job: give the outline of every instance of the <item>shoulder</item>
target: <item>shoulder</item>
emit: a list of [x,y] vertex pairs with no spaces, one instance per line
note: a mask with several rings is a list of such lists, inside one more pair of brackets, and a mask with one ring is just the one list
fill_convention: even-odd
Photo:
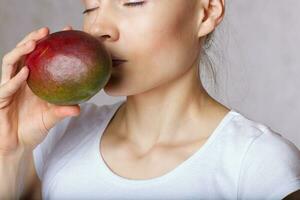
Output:
[[235,110],[234,110],[231,112],[233,116],[229,124],[229,130],[231,130],[232,134],[239,134],[234,136],[236,136],[240,135],[241,137],[250,138],[254,139],[260,136],[264,133],[266,129],[268,129],[270,128],[266,125],[260,122],[250,118],[247,116],[246,116]]
[[[226,128],[226,137],[231,136],[230,139],[234,138],[235,142],[248,147],[246,148],[248,157],[251,156],[251,153],[259,152],[262,153],[270,153],[275,151],[281,150],[285,152],[299,152],[295,144],[283,136],[278,132],[277,132],[265,124],[261,122],[251,119],[244,115],[236,111],[232,112],[232,117]],[[262,148],[265,151],[261,152]]]
[[284,197],[300,188],[300,153],[296,145],[279,133],[262,123],[249,119],[239,114],[233,121],[232,125],[235,130],[239,130],[243,133],[236,132],[235,135],[242,140],[243,139],[247,141],[244,154],[241,163],[238,185],[239,189],[238,194],[240,198],[247,197],[269,199],[281,199]]
[[239,113],[232,119],[231,127],[235,136],[250,139],[247,147],[247,151],[245,155],[244,160],[245,161],[253,159],[259,159],[266,158],[270,155],[274,155],[280,153],[273,159],[277,160],[289,157],[289,158],[293,159],[297,158],[296,160],[300,158],[299,150],[294,143],[283,136],[278,132],[277,132],[265,124],[251,119]]

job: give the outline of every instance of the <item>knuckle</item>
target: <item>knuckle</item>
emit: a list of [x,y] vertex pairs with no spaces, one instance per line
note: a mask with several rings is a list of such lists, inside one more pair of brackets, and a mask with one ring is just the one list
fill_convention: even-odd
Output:
[[18,47],[18,49],[21,53],[26,52],[31,49],[32,49],[33,45],[35,44],[33,40],[30,40],[26,42],[22,45]]
[[35,42],[35,40],[33,39],[29,39],[27,43],[30,44],[36,43]]
[[31,47],[33,45],[33,41],[32,40],[28,40],[23,46],[25,49]]
[[2,61],[3,66],[4,64],[7,65],[11,65],[15,63],[11,63],[13,59],[12,56],[13,58],[16,54],[20,54],[20,49],[18,48],[16,48],[14,49],[5,55],[3,56]]
[[29,39],[26,43],[25,45],[29,47],[30,46],[32,46],[35,42],[35,40],[33,39]]
[[19,46],[21,46],[25,44],[29,41],[34,39],[36,36],[37,34],[38,36],[39,30],[35,30],[31,32],[24,37],[24,39],[17,44],[17,48]]

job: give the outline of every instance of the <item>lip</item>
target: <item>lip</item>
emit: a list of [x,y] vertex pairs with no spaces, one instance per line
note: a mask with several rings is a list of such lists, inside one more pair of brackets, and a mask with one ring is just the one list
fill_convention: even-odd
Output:
[[126,60],[114,59],[112,60],[113,66],[114,67],[116,67],[121,65],[126,62],[128,62]]

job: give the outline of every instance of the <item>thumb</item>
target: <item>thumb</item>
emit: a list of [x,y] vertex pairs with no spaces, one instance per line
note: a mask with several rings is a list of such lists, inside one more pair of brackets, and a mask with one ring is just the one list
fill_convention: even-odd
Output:
[[48,132],[53,127],[60,121],[67,117],[72,116],[76,116],[80,115],[80,107],[79,105],[65,106],[59,106],[51,104],[50,106],[49,104],[49,109],[43,113],[42,117],[45,128]]

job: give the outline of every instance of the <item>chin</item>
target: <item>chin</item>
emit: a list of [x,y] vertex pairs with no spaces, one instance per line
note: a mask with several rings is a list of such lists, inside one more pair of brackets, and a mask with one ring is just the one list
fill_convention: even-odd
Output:
[[134,88],[130,89],[129,88],[125,88],[124,85],[119,85],[115,84],[115,85],[108,83],[108,85],[107,83],[103,89],[103,90],[108,96],[112,96],[116,97],[121,96],[131,96],[143,93],[143,91],[137,91],[138,88]]
[[112,96],[116,97],[121,96],[126,96],[130,95],[126,89],[122,88],[122,84],[112,83],[114,81],[110,81],[112,82],[108,82],[104,87],[103,90],[108,96]]
[[126,84],[124,79],[123,82],[119,75],[118,76],[114,75],[116,76],[111,76],[110,80],[108,82],[104,87],[103,90],[107,95],[112,96],[130,96],[137,95],[149,92],[151,91],[160,85],[159,83],[153,84],[155,83],[151,83],[148,86],[146,82],[144,82],[145,84],[143,85],[132,82]]
[[103,89],[104,92],[109,96],[124,96],[124,95],[120,93],[119,89],[115,86],[115,87],[109,85],[109,82],[108,85],[107,83]]

